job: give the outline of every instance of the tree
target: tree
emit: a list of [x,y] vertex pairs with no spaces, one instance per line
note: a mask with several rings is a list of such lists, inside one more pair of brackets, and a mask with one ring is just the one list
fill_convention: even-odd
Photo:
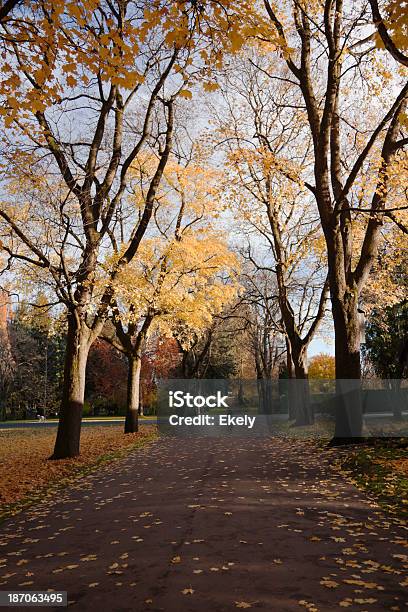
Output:
[[364,311],[367,317],[374,310],[378,312],[384,310],[387,306],[391,306],[399,303],[403,301],[407,294],[408,286],[408,252],[406,248],[406,238],[396,225],[390,227],[388,226],[383,228],[383,241],[378,250],[376,258],[366,284],[362,293],[362,303]]
[[126,407],[126,393],[127,365],[123,355],[100,339],[97,339],[90,350],[86,373],[86,399],[90,405],[90,412],[96,414],[101,408],[117,414],[119,409]]
[[235,295],[235,284],[225,282],[223,277],[234,274],[233,269],[237,264],[236,257],[229,251],[223,234],[214,227],[218,211],[218,204],[214,172],[200,165],[191,157],[187,166],[182,166],[171,159],[166,170],[161,191],[157,195],[158,204],[154,213],[156,235],[146,238],[139,248],[139,257],[133,261],[117,276],[114,293],[115,304],[110,325],[106,325],[101,336],[126,355],[129,363],[127,405],[125,433],[137,432],[140,395],[140,380],[143,350],[149,334],[156,330],[167,336],[175,336],[178,329],[183,330],[179,338],[182,345],[187,346],[194,340],[195,335],[211,324],[212,319]]
[[[213,71],[221,65],[224,52],[236,52],[245,40],[247,25],[232,9],[235,4],[228,0],[223,6],[216,0],[201,2],[172,1],[96,0],[36,0],[16,6],[16,18],[2,22],[3,40],[2,69],[6,77],[0,85],[0,110],[7,133],[5,148],[8,159],[8,176],[35,174],[36,190],[41,182],[44,191],[51,195],[55,217],[47,225],[47,235],[53,234],[51,250],[38,244],[38,229],[26,232],[24,217],[29,217],[26,205],[1,207],[0,216],[9,230],[7,251],[11,259],[18,258],[49,273],[58,295],[68,311],[68,335],[63,399],[53,459],[78,455],[87,355],[108,316],[116,276],[135,256],[151,218],[156,194],[172,147],[174,102],[176,97],[191,99],[194,80],[200,80],[208,91],[214,90]],[[129,170],[146,149],[155,155],[156,163],[153,173],[145,178],[141,208],[132,212],[125,204]],[[112,270],[108,271],[105,290],[98,298],[94,292],[96,272],[101,264],[100,254],[109,246],[116,252],[119,242],[126,245]],[[3,8],[6,13],[12,4],[6,3]],[[241,4],[250,10],[251,1]]]
[[[21,17],[4,26],[3,72],[6,76],[0,91],[3,102],[0,108],[6,130],[5,174],[9,181],[9,192],[0,210],[3,227],[3,246],[11,260],[20,260],[29,268],[36,267],[54,288],[67,313],[68,327],[62,407],[53,458],[71,457],[79,453],[80,428],[85,384],[85,368],[90,347],[98,336],[108,315],[116,277],[135,256],[151,218],[158,188],[171,151],[174,126],[174,101],[177,95],[186,96],[185,84],[196,71],[191,62],[197,38],[188,12],[175,22],[159,10],[150,12],[150,2],[34,2],[29,9],[22,8]],[[130,170],[147,153],[155,162],[138,195],[136,206],[129,201],[127,192]],[[96,277],[107,249],[120,254],[111,270],[106,270],[105,291],[96,295]],[[21,198],[21,190],[25,191],[26,199]]]
[[[408,95],[408,85],[397,73],[392,80],[392,74],[377,62],[378,70],[371,71],[370,60],[376,50],[369,50],[360,54],[353,52],[353,42],[361,40],[361,17],[367,12],[358,5],[329,0],[322,3],[291,2],[278,10],[276,3],[264,0],[265,11],[259,19],[263,40],[277,51],[268,70],[272,86],[276,80],[285,79],[297,86],[302,98],[301,110],[305,113],[308,131],[312,140],[312,162],[311,171],[304,182],[316,203],[326,244],[331,302],[335,329],[336,373],[339,395],[344,397],[337,407],[335,439],[337,443],[362,435],[362,414],[359,396],[361,330],[358,310],[361,293],[376,255],[389,196],[391,174],[398,173],[401,150],[407,142],[402,122]],[[350,87],[355,90],[358,74],[363,76],[358,85],[371,93],[370,104],[377,107],[375,114],[368,110],[362,118],[360,97],[357,108],[350,98]],[[387,100],[379,95],[378,80],[388,96]],[[346,394],[341,380],[348,380]],[[264,31],[269,20],[269,35]],[[282,61],[286,67],[279,69]]]
[[45,415],[54,414],[58,410],[57,406],[61,398],[60,392],[62,379],[64,346],[65,342],[63,324],[58,317],[52,317],[46,305],[48,299],[41,293],[34,297],[33,302],[21,301],[14,309],[7,326],[9,367],[12,368],[4,399],[8,412],[15,418],[25,417],[30,409]]
[[[236,312],[241,299],[231,301],[219,314],[214,308],[211,322],[203,329],[192,332],[190,328],[183,326],[174,332],[182,356],[178,373],[179,377],[186,379],[202,379],[206,378],[213,379],[225,379],[232,378],[238,373],[245,349],[242,343],[247,341],[246,337],[242,338],[240,334],[242,330],[242,315]],[[186,332],[191,337],[186,343]]]
[[191,233],[169,243],[165,240],[145,239],[138,260],[129,265],[125,273],[118,276],[115,294],[117,305],[113,311],[113,326],[106,325],[101,336],[126,355],[129,364],[127,406],[125,433],[137,432],[140,391],[140,380],[143,350],[148,336],[153,330],[158,329],[164,334],[175,335],[178,328],[182,329],[182,343],[188,346],[195,333],[210,323],[212,318],[233,296],[235,290],[216,278],[236,261],[228,252],[219,235],[215,236],[208,233],[197,238]]
[[254,361],[257,381],[259,408],[260,413],[270,413],[272,408],[271,380],[277,372],[286,349],[290,371],[292,375],[292,363],[289,346],[284,337],[284,329],[282,324],[276,279],[270,270],[257,269],[254,265],[246,269],[242,281],[246,290],[242,300],[246,308],[243,314],[247,324],[246,328],[250,350]]
[[[384,309],[374,309],[370,316],[366,326],[365,350],[378,376],[389,380],[393,390],[399,391],[402,379],[408,376],[408,356],[407,351],[408,325],[408,299],[392,306],[388,306]],[[394,417],[402,419],[401,404],[396,398],[393,403]]]
[[142,358],[140,389],[140,413],[155,412],[157,405],[157,384],[160,380],[172,378],[177,378],[178,369],[180,362],[180,353],[178,345],[175,339],[160,335],[160,333],[153,333],[147,340],[145,349]]
[[[400,231],[399,224],[385,228],[383,243],[380,247],[366,286],[362,295],[365,315],[367,319],[365,329],[366,334],[363,356],[367,365],[373,367],[377,376],[390,380],[394,389],[398,390],[400,386],[400,380],[403,376],[408,357],[408,334],[404,333],[404,326],[397,323],[400,319],[404,309],[408,286],[408,254],[405,234]],[[406,210],[399,215],[399,221],[405,221]]]
[[322,353],[315,355],[309,360],[309,375],[311,379],[319,379],[328,380],[335,379],[335,360],[334,356]]
[[[231,62],[226,70],[222,86],[225,108],[217,111],[219,139],[227,151],[227,187],[232,208],[241,219],[241,225],[255,244],[249,249],[247,257],[257,269],[270,270],[276,277],[276,293],[281,319],[296,377],[297,401],[297,425],[311,424],[313,418],[310,406],[307,379],[307,350],[324,316],[328,290],[325,262],[321,247],[321,233],[306,186],[301,178],[309,160],[299,161],[299,135],[305,140],[305,122],[300,113],[294,114],[293,109],[299,104],[294,87],[285,82],[271,88],[265,58],[250,48],[247,55]],[[258,241],[265,245],[266,255],[261,259]]]
[[11,350],[8,326],[10,300],[8,292],[1,288],[0,289],[0,419],[5,419],[6,403],[9,392],[10,386],[13,380],[14,376],[15,365],[13,361]]

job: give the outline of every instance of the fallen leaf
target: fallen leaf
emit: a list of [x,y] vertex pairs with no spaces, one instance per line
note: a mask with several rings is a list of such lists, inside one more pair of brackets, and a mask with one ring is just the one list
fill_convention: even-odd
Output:
[[329,580],[321,580],[319,583],[327,588],[336,588],[340,585],[336,582],[328,579]]
[[189,588],[186,588],[181,591],[182,594],[185,595],[192,595],[194,592],[194,588],[193,590],[190,586]]

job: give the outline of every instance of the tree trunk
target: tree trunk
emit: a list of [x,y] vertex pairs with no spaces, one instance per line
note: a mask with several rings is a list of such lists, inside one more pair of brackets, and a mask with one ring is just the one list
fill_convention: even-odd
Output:
[[361,385],[360,340],[361,336],[360,319],[358,312],[358,294],[357,289],[346,288],[342,296],[337,295],[332,291],[332,309],[335,332],[336,387],[335,426],[334,438],[330,444],[339,445],[358,442],[362,435],[362,408]]
[[273,396],[272,381],[269,377],[265,379],[264,379],[263,383],[264,387],[264,398],[265,396],[264,405],[264,414],[272,414],[273,412]]
[[258,414],[263,414],[264,412],[264,406],[265,402],[264,393],[264,386],[262,377],[258,376],[257,377],[257,382],[258,404]]
[[84,323],[79,323],[74,313],[69,313],[66,351],[65,356],[63,392],[57,435],[53,454],[50,459],[58,459],[74,457],[80,454],[80,438],[82,414],[84,400],[86,367],[90,345],[89,332]]
[[288,420],[291,421],[295,419],[295,404],[296,404],[293,381],[293,364],[291,346],[289,341],[286,336],[286,347],[287,369],[288,374],[287,387],[287,393],[288,415]]
[[302,426],[314,424],[314,417],[310,400],[310,392],[306,361],[306,355],[303,351],[300,355],[292,353],[292,358],[294,365],[295,379],[291,380],[290,384],[294,386],[294,393],[291,394],[295,401],[295,407],[294,411],[295,415],[295,426]]
[[141,355],[128,355],[128,374],[127,397],[127,408],[124,433],[134,433],[138,431],[138,418],[139,410],[140,388],[141,360]]
[[258,414],[271,414],[272,412],[271,380],[263,377],[258,377],[257,380],[258,402]]
[[391,379],[391,391],[392,389],[391,398],[392,404],[393,418],[398,421],[402,421],[403,416],[404,394],[403,389],[401,389],[401,379]]
[[237,395],[238,405],[241,407],[245,406],[245,402],[244,391],[243,382],[242,378],[239,378],[238,385],[238,397]]

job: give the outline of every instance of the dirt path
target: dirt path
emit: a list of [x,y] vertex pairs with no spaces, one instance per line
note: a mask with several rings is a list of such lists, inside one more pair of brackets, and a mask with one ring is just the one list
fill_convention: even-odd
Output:
[[288,610],[407,610],[408,530],[400,521],[385,516],[360,493],[328,468],[327,456],[299,443],[258,439],[171,439],[160,440],[83,479],[59,499],[33,508],[0,526],[0,589],[67,590],[71,609],[85,611],[227,611],[243,608],[281,612]]

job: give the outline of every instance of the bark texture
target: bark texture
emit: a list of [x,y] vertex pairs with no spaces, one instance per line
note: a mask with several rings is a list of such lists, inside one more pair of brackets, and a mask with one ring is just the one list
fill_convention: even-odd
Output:
[[127,407],[125,425],[125,433],[134,433],[138,431],[138,421],[140,397],[140,388],[141,362],[141,354],[134,356],[132,355],[128,355],[128,374],[127,397]]
[[80,324],[74,314],[70,314],[68,318],[68,324],[67,341],[64,370],[63,396],[56,440],[53,454],[50,459],[58,459],[78,456],[80,451],[80,436],[85,387],[85,378],[87,358],[91,344],[89,331],[84,324]]

